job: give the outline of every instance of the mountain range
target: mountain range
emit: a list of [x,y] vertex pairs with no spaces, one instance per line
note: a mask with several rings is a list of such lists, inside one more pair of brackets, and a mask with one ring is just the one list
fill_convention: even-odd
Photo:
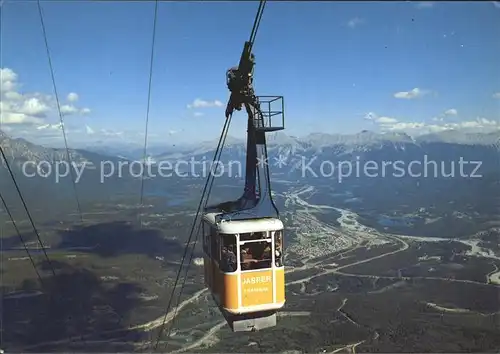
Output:
[[[282,132],[267,134],[267,142],[269,147],[287,145],[295,151],[299,151],[333,145],[343,145],[353,147],[357,150],[361,150],[383,144],[413,144],[417,145],[429,143],[441,143],[465,145],[500,146],[500,131],[488,133],[471,133],[458,130],[448,130],[437,133],[413,137],[405,133],[390,132],[386,133],[378,133],[370,131],[363,131],[357,134],[346,135],[342,134],[313,133],[303,137],[290,136]],[[149,156],[159,159],[175,154],[192,153],[197,154],[214,150],[218,143],[218,138],[198,143],[171,144],[167,142],[148,147],[147,151]],[[144,148],[137,144],[125,143],[109,145],[102,141],[97,144],[85,145],[82,149],[103,154],[120,155],[132,159],[142,159],[144,152]],[[228,136],[224,147],[245,146],[245,139]]]
[[[269,134],[267,141],[270,170],[275,180],[314,185],[324,185],[338,193],[350,193],[353,198],[371,199],[373,203],[390,203],[391,197],[401,200],[403,196],[420,199],[424,196],[435,200],[443,190],[449,194],[480,193],[484,203],[497,203],[492,193],[497,191],[500,172],[500,132],[482,134],[447,131],[436,134],[413,137],[403,133],[378,133],[365,131],[352,135],[337,135],[317,133],[300,138],[280,133]],[[86,166],[78,188],[85,188],[86,194],[97,195],[138,187],[140,162],[120,176],[116,172],[102,181],[102,166],[123,163],[131,165],[132,161],[141,159],[142,151],[129,151],[122,145],[121,149],[100,146],[94,151],[79,149],[69,149],[71,160],[77,167]],[[53,178],[26,177],[21,165],[27,161],[39,162],[47,161],[54,166],[61,161],[66,161],[66,149],[56,149],[39,146],[21,138],[14,139],[0,131],[0,143],[17,176],[28,186],[38,190],[61,190],[62,183],[55,185]],[[149,151],[149,161],[153,163],[152,169],[157,171],[159,161],[168,161],[171,166],[182,161],[212,161],[217,139],[194,145],[177,146],[171,149]],[[239,162],[244,170],[244,161],[246,145],[245,140],[228,137],[220,159],[226,166],[230,162]],[[4,168],[0,168],[1,181],[0,187],[11,191],[12,186]],[[173,184],[171,179],[167,181],[148,177],[148,183],[156,184],[159,189]],[[189,165],[178,168],[184,173],[189,173]],[[234,182],[235,175],[225,176]],[[71,188],[71,183],[65,182],[65,188]],[[460,160],[466,163],[460,168]],[[29,171],[34,172],[34,163]],[[399,171],[395,166],[399,162]],[[476,192],[470,188],[479,188]],[[473,173],[481,178],[474,178]],[[367,168],[370,163],[373,167]]]
[[[486,134],[472,133],[465,133],[458,131],[446,131],[436,134],[425,135],[414,138],[404,133],[378,133],[364,131],[353,135],[314,133],[302,138],[295,137],[280,133],[269,134],[267,139],[269,162],[289,167],[287,173],[291,173],[306,162],[311,166],[318,166],[325,162],[354,162],[358,161],[391,162],[402,161],[408,163],[414,160],[433,159],[442,164],[458,163],[461,158],[467,161],[481,161],[483,172],[499,171],[500,153],[500,131]],[[44,147],[20,138],[13,139],[0,130],[0,143],[11,164],[20,170],[25,162],[29,161],[37,163],[44,161],[54,164],[58,161],[67,161],[67,153],[65,149]],[[93,148],[81,149],[69,149],[70,159],[75,166],[85,165],[86,169],[98,169],[104,160],[112,164],[122,161],[142,161],[143,151],[135,146],[131,151],[125,146],[105,146],[101,145]],[[172,147],[155,147],[152,151],[148,149],[148,159],[150,163],[185,161],[192,159],[196,161],[212,160],[218,140],[211,140],[194,145],[183,145]],[[227,137],[221,157],[223,161],[239,161],[243,163],[246,150],[246,140]],[[285,170],[273,171],[282,175]],[[33,165],[26,165],[33,169]]]

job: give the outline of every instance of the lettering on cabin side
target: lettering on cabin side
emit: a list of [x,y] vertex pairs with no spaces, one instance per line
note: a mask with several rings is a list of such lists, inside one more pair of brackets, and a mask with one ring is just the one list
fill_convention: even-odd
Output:
[[271,276],[260,276],[256,277],[252,277],[246,278],[243,280],[243,285],[267,283],[271,281]]
[[260,287],[258,288],[253,288],[245,289],[245,292],[248,293],[266,292],[270,291],[268,287]]
[[243,273],[241,281],[241,288],[243,299],[242,306],[249,306],[260,305],[272,302],[273,300],[273,289],[272,284],[273,280],[273,276],[271,271],[264,271],[266,272],[252,273],[254,274]]

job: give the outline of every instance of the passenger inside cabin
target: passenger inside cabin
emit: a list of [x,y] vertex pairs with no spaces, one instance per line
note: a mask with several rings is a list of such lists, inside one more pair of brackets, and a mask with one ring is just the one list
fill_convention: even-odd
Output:
[[241,252],[240,256],[241,260],[241,270],[249,270],[250,268],[250,264],[249,260],[251,259],[250,251],[250,247],[245,247],[245,246],[241,248]]
[[[271,242],[265,241],[259,242],[250,242],[245,244],[241,249],[241,269],[244,270],[256,269],[271,268],[272,262],[272,246]],[[262,236],[258,235],[259,240]]]
[[263,252],[262,253],[262,258],[263,260],[267,259],[271,259],[271,244],[269,243],[267,243],[264,248]]
[[235,235],[227,234],[221,234],[221,257],[219,265],[221,271],[226,272],[235,272],[237,269],[236,244],[236,239]]
[[250,247],[246,245],[245,244],[242,248],[241,253],[241,269],[244,270],[249,270],[253,268],[252,266],[256,261],[253,257],[252,251]]
[[262,255],[260,265],[261,265],[260,268],[269,268],[271,267],[272,257],[272,252],[271,243],[267,242],[262,253]]
[[227,247],[223,247],[222,254],[222,258],[221,267],[224,272],[235,272],[237,268],[237,259],[234,250],[234,246],[232,245],[228,245]]
[[278,268],[279,267],[283,266],[282,253],[282,230],[280,230],[275,232],[275,264]]
[[282,254],[280,249],[276,249],[275,252],[275,263],[276,267],[281,267],[282,265]]

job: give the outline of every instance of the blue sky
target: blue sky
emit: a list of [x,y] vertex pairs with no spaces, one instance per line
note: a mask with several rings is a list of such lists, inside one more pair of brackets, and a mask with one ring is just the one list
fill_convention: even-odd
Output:
[[[312,132],[355,133],[365,129],[380,131],[403,131],[414,134],[453,128],[483,130],[499,129],[500,111],[500,6],[491,2],[463,3],[374,2],[369,3],[313,2],[278,2],[268,1],[254,48],[257,61],[255,83],[257,94],[285,95],[287,134],[301,136]],[[41,1],[59,97],[64,108],[69,143],[100,140],[142,142],[144,134],[153,22],[154,2]],[[250,32],[258,1],[241,2],[161,2],[159,6],[154,63],[149,132],[151,144],[166,140],[180,142],[216,139],[222,127],[228,93],[225,83],[225,70],[238,63],[242,47]],[[2,69],[2,130],[37,141],[62,138],[53,98],[53,90],[36,1],[6,0],[3,4],[1,65]],[[245,135],[245,116],[234,115],[231,136]],[[196,98],[198,103],[207,107],[192,107]]]

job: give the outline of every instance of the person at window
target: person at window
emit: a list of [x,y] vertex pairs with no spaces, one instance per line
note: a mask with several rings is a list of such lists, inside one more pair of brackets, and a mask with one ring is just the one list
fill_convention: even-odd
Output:
[[252,268],[253,263],[257,262],[256,261],[253,257],[250,247],[246,246],[244,246],[241,251],[241,266],[242,270],[248,270]]
[[281,267],[282,265],[282,260],[281,255],[282,257],[281,249],[275,249],[275,264],[277,267]]
[[261,262],[262,263],[261,268],[267,268],[271,267],[272,255],[271,243],[267,243],[262,253]]
[[275,236],[275,248],[277,249],[281,249],[282,243],[282,235],[281,231],[276,231]]
[[237,267],[237,259],[234,250],[234,246],[232,245],[227,245],[229,246],[223,248],[222,253],[222,267],[223,271],[228,272],[232,272],[236,271]]
[[271,252],[272,252],[271,248],[271,244],[269,243],[267,243],[264,248],[262,255],[262,260],[271,259]]
[[283,265],[282,260],[282,233],[281,231],[277,231],[275,234],[275,264],[277,267],[281,267]]

